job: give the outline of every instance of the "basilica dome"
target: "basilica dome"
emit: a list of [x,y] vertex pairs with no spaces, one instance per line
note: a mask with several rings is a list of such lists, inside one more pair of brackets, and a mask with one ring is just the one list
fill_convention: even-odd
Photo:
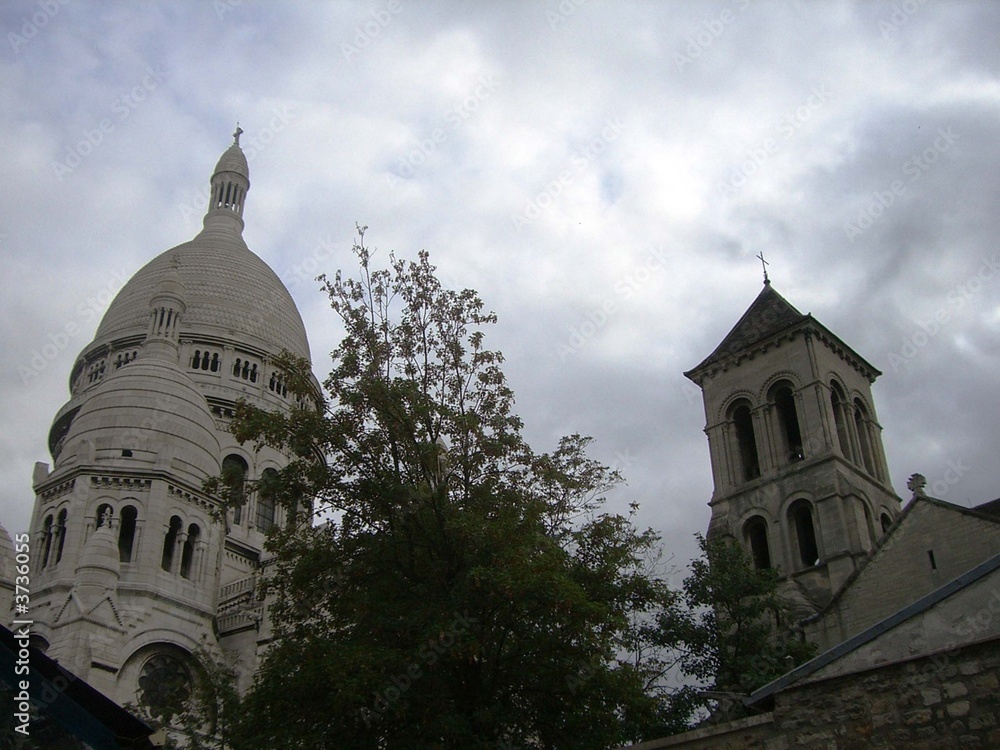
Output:
[[202,231],[192,240],[161,253],[142,268],[125,284],[107,310],[95,336],[94,346],[102,346],[117,339],[145,334],[149,323],[149,301],[162,282],[175,271],[186,292],[186,310],[180,332],[181,338],[209,338],[238,347],[248,347],[273,356],[285,349],[300,357],[311,358],[303,321],[288,290],[271,268],[248,248],[242,236],[245,199],[250,186],[247,160],[238,142],[239,129],[235,141],[220,157],[211,179],[209,204]]
[[146,332],[149,320],[149,300],[174,268],[186,291],[185,300],[187,308],[181,329],[181,336],[210,336],[253,347],[274,355],[285,349],[300,357],[309,359],[310,353],[306,332],[294,301],[285,286],[269,266],[249,249],[239,234],[206,228],[194,239],[162,253],[141,268],[123,287],[110,305],[96,333],[95,342],[102,342]]
[[173,470],[196,486],[206,479],[220,473],[219,444],[208,404],[195,385],[176,364],[144,354],[107,377],[90,395],[72,421],[65,439],[66,459],[85,450],[83,443],[93,446],[94,460],[99,463],[107,461],[120,465],[128,457],[128,466],[136,466],[162,458],[164,446],[172,446],[175,452]]

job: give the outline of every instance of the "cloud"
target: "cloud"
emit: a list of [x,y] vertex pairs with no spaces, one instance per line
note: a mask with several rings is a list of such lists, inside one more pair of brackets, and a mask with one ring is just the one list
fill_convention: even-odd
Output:
[[[355,221],[368,225],[371,244],[409,258],[425,247],[448,283],[476,288],[501,318],[490,338],[505,354],[527,435],[539,450],[552,448],[559,434],[576,431],[594,434],[596,455],[611,463],[624,455],[629,483],[612,502],[641,501],[641,521],[660,530],[683,559],[695,552],[690,535],[707,527],[712,485],[700,398],[681,374],[710,353],[758,293],[762,250],[777,289],[796,306],[813,314],[885,373],[874,387],[893,483],[902,494],[909,473],[942,474],[951,460],[970,465],[948,499],[978,503],[1000,495],[990,458],[997,426],[997,276],[964,297],[960,289],[997,250],[1000,177],[996,156],[1000,9],[986,3],[922,5],[893,26],[896,3],[702,3],[343,3],[63,4],[23,46],[10,43],[40,4],[18,0],[0,9],[7,47],[0,54],[0,125],[9,138],[0,158],[0,257],[4,263],[2,430],[0,518],[11,531],[29,525],[31,463],[47,460],[46,436],[77,353],[93,337],[98,315],[79,312],[117,278],[198,232],[211,170],[238,119],[253,147],[245,238],[288,283],[308,329],[318,376],[325,375],[338,330],[309,273],[348,268]],[[17,370],[72,322],[80,328],[36,376],[24,382]],[[889,360],[941,308],[950,316],[902,366]],[[61,180],[53,166],[75,152],[81,159]],[[532,217],[518,226],[511,218],[533,204]],[[944,148],[934,144],[949,129],[957,136]],[[861,216],[869,226],[848,237]],[[665,259],[648,267],[654,249]]]

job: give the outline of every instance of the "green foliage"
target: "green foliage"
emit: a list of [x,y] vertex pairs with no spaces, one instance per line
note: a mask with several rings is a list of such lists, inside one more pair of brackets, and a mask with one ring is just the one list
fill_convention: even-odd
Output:
[[639,739],[670,721],[656,688],[665,664],[642,656],[650,630],[639,625],[660,611],[672,594],[647,568],[657,549],[656,534],[636,531],[631,517],[602,511],[605,493],[622,479],[616,472],[587,457],[588,437],[565,437],[553,453],[535,454],[523,440],[499,353],[484,347],[484,328],[495,321],[475,292],[442,289],[424,251],[415,263],[389,258],[388,268],[376,268],[359,227],[359,278],[322,279],[333,310],[346,330],[321,396],[311,390],[307,363],[284,357],[290,390],[304,402],[287,414],[267,413],[243,403],[233,428],[240,441],[277,447],[292,458],[269,490],[287,508],[309,500],[327,523],[272,532],[268,544],[278,560],[266,585],[276,635],[246,700],[234,744],[239,748],[608,748]]
[[791,622],[778,592],[778,573],[772,569],[758,569],[740,545],[731,539],[708,540],[697,534],[702,556],[692,562],[690,575],[683,581],[683,599],[657,616],[657,640],[662,646],[678,650],[681,670],[705,686],[704,690],[689,686],[679,697],[690,709],[711,704],[725,706],[724,713],[730,718],[740,714],[743,706],[737,701],[815,655],[813,648],[780,624]]

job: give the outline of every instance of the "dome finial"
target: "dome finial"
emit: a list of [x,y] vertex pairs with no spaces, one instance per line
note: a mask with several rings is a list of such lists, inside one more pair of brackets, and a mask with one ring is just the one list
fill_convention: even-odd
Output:
[[239,146],[240,135],[244,132],[237,121],[236,129],[233,134],[234,140],[234,145]]

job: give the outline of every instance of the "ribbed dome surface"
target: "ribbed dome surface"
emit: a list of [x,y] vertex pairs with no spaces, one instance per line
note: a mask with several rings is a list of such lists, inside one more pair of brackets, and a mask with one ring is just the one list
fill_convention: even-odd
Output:
[[213,173],[214,174],[221,172],[235,172],[249,178],[248,164],[245,155],[239,146],[234,143],[223,154],[217,164]]
[[285,348],[301,357],[310,358],[307,335],[294,301],[284,285],[268,265],[252,252],[236,232],[204,230],[192,240],[162,253],[137,272],[122,288],[109,307],[97,331],[95,343],[129,335],[146,333],[149,321],[150,301],[162,284],[174,276],[183,284],[186,307],[180,330],[181,338],[202,334],[222,337],[237,345],[243,342],[275,355]]
[[215,434],[215,424],[206,401],[193,382],[177,365],[141,354],[138,359],[118,369],[93,391],[74,419],[66,438],[66,453],[71,454],[78,441],[85,440],[99,446],[109,440],[111,449],[134,448],[140,451],[158,451],[165,446],[172,446],[178,451],[176,460],[183,462],[174,469],[196,484],[218,474],[220,446]]

